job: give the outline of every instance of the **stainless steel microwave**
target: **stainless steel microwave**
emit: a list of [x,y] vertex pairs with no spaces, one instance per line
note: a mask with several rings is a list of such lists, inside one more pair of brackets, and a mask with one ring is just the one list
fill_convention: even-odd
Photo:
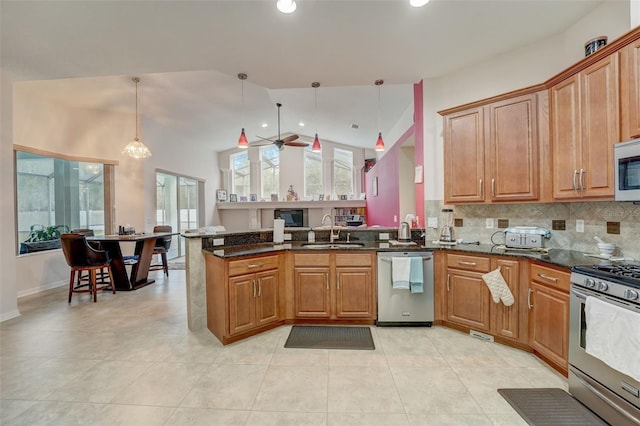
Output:
[[614,144],[614,151],[615,201],[640,201],[640,139],[635,139],[630,141]]

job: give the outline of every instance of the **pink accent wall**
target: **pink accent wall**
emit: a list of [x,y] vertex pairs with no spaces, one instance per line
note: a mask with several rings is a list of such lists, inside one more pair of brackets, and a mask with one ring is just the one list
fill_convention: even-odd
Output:
[[[403,218],[397,217],[398,221],[394,222],[394,215],[398,216],[400,204],[399,195],[399,148],[409,137],[414,136],[415,152],[414,165],[423,165],[424,150],[423,141],[423,120],[422,81],[414,85],[414,124],[396,141],[392,145],[385,154],[365,176],[365,184],[367,215],[367,224],[388,227],[396,227]],[[415,184],[416,211],[420,221],[420,227],[424,227],[424,183]],[[377,177],[378,196],[373,194],[374,181]]]

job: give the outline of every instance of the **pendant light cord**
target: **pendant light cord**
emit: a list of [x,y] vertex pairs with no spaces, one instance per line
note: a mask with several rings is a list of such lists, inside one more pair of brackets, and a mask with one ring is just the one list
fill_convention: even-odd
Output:
[[381,109],[380,105],[381,95],[380,93],[381,89],[380,85],[378,85],[378,118],[379,132],[381,132]]
[[139,80],[138,78],[134,78],[135,84],[136,84],[135,89],[135,97],[136,101],[135,108],[135,129],[136,127],[135,136],[136,140],[138,140],[138,89],[138,84]]
[[317,87],[318,86],[314,87],[315,109],[315,132],[317,136],[317,126],[318,109],[317,96]]

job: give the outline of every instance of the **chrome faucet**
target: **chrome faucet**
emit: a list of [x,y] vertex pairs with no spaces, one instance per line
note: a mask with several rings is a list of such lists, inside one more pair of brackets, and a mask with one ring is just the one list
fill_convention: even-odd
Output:
[[322,226],[326,226],[325,222],[327,218],[329,219],[330,233],[330,244],[335,243],[333,242],[339,238],[340,229],[339,231],[338,229],[336,234],[334,234],[333,229],[334,224],[333,223],[333,219],[331,215],[329,214],[325,214],[322,219]]

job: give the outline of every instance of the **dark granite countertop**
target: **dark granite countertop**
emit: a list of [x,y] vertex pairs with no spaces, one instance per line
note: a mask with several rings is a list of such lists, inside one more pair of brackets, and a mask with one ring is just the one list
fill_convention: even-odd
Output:
[[[583,252],[563,249],[549,249],[547,253],[524,250],[510,249],[490,244],[461,244],[451,247],[443,247],[437,244],[401,246],[379,241],[360,241],[358,246],[333,248],[309,248],[307,242],[294,241],[283,244],[262,243],[242,245],[224,246],[217,248],[203,249],[203,253],[227,259],[281,252],[285,250],[303,251],[312,253],[322,251],[366,251],[389,252],[416,251],[435,251],[460,252],[472,254],[495,255],[518,258],[522,258],[569,269],[574,266],[591,264],[610,263],[609,261],[586,256]],[[314,244],[328,244],[328,242],[319,241]],[[339,241],[335,244],[344,244],[344,241]]]

